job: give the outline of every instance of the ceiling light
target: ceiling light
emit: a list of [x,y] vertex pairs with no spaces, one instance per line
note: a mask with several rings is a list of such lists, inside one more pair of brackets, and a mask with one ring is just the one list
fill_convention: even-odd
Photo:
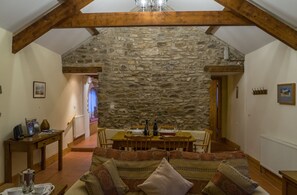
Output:
[[168,0],[135,0],[135,3],[137,7],[141,8],[142,11],[160,11],[164,10],[165,7]]

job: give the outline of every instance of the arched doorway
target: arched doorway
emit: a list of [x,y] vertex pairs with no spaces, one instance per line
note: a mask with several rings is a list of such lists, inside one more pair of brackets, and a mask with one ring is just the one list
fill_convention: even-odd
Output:
[[90,135],[91,135],[97,132],[98,122],[98,102],[97,91],[97,87],[98,83],[96,81],[98,80],[94,80],[92,77],[91,81],[92,81],[89,87],[88,98],[88,107],[89,117],[90,131]]

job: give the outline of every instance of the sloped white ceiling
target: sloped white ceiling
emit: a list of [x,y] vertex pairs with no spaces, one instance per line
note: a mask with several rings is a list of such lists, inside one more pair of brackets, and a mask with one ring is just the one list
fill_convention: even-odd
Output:
[[[15,33],[17,32],[40,16],[45,12],[60,4],[57,0],[0,0],[0,27]],[[250,27],[220,27],[218,31],[214,35],[218,37],[243,53],[246,54],[257,49],[274,40],[275,39],[258,28],[248,26]],[[91,36],[85,29],[56,29],[50,31],[35,41],[35,42],[60,54],[63,54],[79,45],[84,41]],[[297,0],[248,0],[258,6],[264,7],[264,9],[268,10],[278,17],[295,27],[297,26]],[[128,12],[135,7],[134,0],[95,0],[81,11],[87,13],[106,12]],[[168,0],[168,5],[176,11],[197,11],[222,10],[224,7],[212,0]]]
[[244,54],[248,54],[256,49],[260,48],[268,43],[275,40],[275,38],[266,33],[257,27],[253,26],[251,27],[247,27],[242,26],[238,27],[220,27],[218,31],[215,33],[215,37],[216,36],[227,43],[235,48]]
[[250,0],[250,2],[263,8],[266,10],[267,10],[274,15],[278,16],[281,19],[295,28],[297,28],[297,0]]
[[81,44],[91,36],[89,32],[85,29],[83,28],[81,29],[53,29],[35,41],[35,43],[37,43],[61,55],[69,51],[70,49],[75,48]]
[[34,19],[38,17],[55,6],[59,4],[57,0],[0,0],[0,27],[15,33],[21,29],[29,23],[30,23],[35,20]]

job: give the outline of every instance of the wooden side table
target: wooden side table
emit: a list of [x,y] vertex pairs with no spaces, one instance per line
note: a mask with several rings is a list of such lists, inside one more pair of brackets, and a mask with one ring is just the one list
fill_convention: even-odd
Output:
[[[55,187],[54,191],[50,194],[53,195],[63,195],[65,193],[67,186],[66,184],[53,184]],[[17,187],[16,184],[12,183],[6,183],[0,186],[0,193],[9,188],[16,187]]]
[[296,195],[297,193],[297,171],[279,171],[279,172],[282,176],[282,195]]
[[43,133],[37,134],[31,137],[27,137],[21,140],[15,141],[17,140],[11,139],[4,141],[5,159],[5,182],[9,184],[12,180],[12,152],[26,152],[27,154],[27,168],[33,169],[33,153],[35,149],[41,149],[41,169],[44,170],[46,166],[46,145],[50,144],[54,142],[58,141],[58,170],[62,170],[63,145],[63,130],[54,130],[53,132],[49,134],[45,134]]

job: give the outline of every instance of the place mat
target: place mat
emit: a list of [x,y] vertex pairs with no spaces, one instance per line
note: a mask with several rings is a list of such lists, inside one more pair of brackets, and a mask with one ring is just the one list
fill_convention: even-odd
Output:
[[132,129],[128,132],[131,132],[132,135],[143,135],[143,130],[136,129]]
[[159,129],[159,134],[162,136],[167,135],[171,135],[172,136],[176,135],[176,132],[178,131],[174,130],[162,129],[160,131]]

